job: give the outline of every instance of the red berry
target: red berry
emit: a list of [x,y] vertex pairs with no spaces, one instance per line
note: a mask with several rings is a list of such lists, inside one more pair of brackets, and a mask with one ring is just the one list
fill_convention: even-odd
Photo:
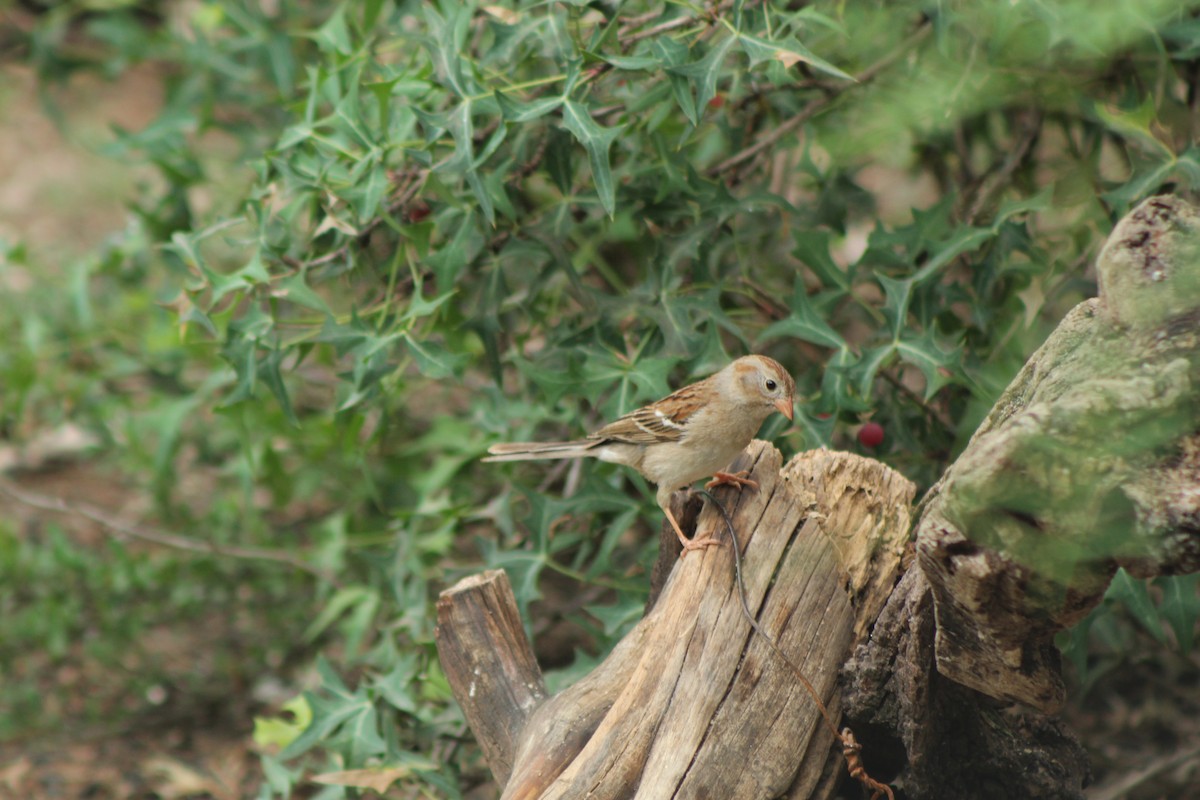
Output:
[[858,430],[858,440],[864,447],[873,448],[877,447],[884,442],[885,434],[884,428],[879,424],[875,422],[867,422]]
[[715,110],[721,108],[725,103],[725,97],[720,94],[715,94],[708,102],[708,107]]
[[419,223],[428,217],[431,213],[431,209],[429,205],[423,201],[417,201],[410,206],[408,210],[408,216],[410,221],[414,223]]

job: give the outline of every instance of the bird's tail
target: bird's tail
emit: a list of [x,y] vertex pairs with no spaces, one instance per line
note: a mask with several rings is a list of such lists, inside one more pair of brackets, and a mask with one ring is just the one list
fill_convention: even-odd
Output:
[[502,443],[491,446],[488,451],[489,456],[481,460],[490,462],[577,458],[595,455],[594,447],[596,443],[588,440],[577,440],[564,442],[534,442]]

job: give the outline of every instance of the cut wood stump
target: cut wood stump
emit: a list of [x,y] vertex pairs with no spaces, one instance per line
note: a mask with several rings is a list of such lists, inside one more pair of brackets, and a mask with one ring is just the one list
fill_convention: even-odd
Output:
[[[746,596],[742,598],[735,577],[732,548],[720,510],[705,505],[695,522],[695,536],[711,536],[725,543],[678,559],[674,549],[663,554],[672,567],[650,612],[593,672],[555,697],[545,697],[540,673],[532,660],[506,577],[501,571],[468,578],[445,592],[439,602],[438,646],[446,674],[506,798],[791,798],[830,797],[845,769],[830,727],[793,670],[750,625],[742,610],[743,598],[757,622],[812,685],[836,725],[839,706],[838,673],[853,644],[885,602],[900,565],[911,522],[912,484],[882,464],[848,454],[819,451],[799,455],[782,472],[780,453],[764,442],[753,442],[733,468],[750,470],[758,491],[721,488],[715,494],[731,515],[741,549]],[[664,524],[664,542],[676,541]]]
[[785,655],[775,652],[744,617],[724,520],[716,509],[694,497],[676,510],[686,529],[727,542],[682,559],[666,524],[645,617],[593,673],[556,696],[547,697],[504,573],[484,573],[442,593],[437,641],[445,672],[506,798],[719,798],[723,800],[829,798],[847,770],[831,729],[792,668],[796,664],[836,723],[843,716],[864,746],[863,761],[875,778],[896,779],[911,800],[1039,798],[1081,799],[1090,773],[1083,749],[1054,715],[1065,699],[1054,635],[1079,621],[1098,603],[1119,566],[1140,577],[1200,571],[1200,212],[1177,197],[1147,199],[1118,224],[1099,257],[1100,296],[1077,306],[1013,380],[961,455],[913,511],[913,485],[880,463],[847,454],[818,451],[799,454],[781,471],[779,453],[763,442],[752,443],[732,469],[751,469],[759,491],[719,490],[716,497],[730,509],[742,554],[748,610]]

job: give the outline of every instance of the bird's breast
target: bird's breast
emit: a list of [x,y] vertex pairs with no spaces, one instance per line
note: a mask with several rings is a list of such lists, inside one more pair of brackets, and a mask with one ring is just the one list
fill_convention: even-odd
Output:
[[646,448],[640,471],[650,480],[659,485],[676,489],[712,475],[728,466],[750,442],[761,424],[761,420],[739,420],[720,420],[718,424],[693,426],[686,437],[679,441],[659,444]]

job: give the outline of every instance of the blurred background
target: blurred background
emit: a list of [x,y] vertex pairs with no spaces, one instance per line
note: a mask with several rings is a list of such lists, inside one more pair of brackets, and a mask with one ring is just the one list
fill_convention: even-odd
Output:
[[[295,0],[26,0],[0,4],[0,551],[0,797],[344,797],[369,788],[393,797],[495,797],[496,790],[439,670],[432,642],[436,592],[482,568],[508,569],[552,689],[586,672],[641,615],[660,521],[650,488],[629,471],[598,464],[478,464],[488,445],[501,440],[575,437],[747,352],[766,352],[792,370],[802,399],[794,426],[776,415],[762,432],[786,453],[825,445],[874,456],[927,489],[953,459],[1003,388],[1068,309],[1096,293],[1092,263],[1113,223],[1145,196],[1169,191],[1194,199],[1199,177],[1200,3],[1158,0],[970,2],[563,2],[554,4]],[[1200,666],[1193,648],[1200,602],[1194,577],[1140,583],[1120,574],[1101,609],[1061,639],[1073,692],[1067,720],[1093,754],[1097,799],[1183,797],[1200,789]]]

